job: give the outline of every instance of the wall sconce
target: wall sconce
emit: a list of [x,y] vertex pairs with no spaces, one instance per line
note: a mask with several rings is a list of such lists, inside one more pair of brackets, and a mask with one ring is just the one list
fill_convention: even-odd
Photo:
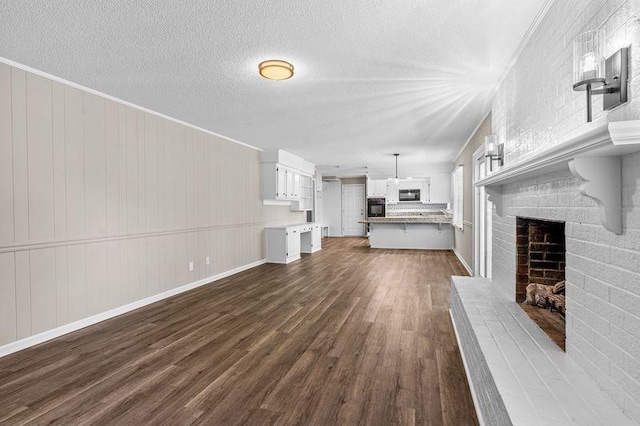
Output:
[[498,161],[500,166],[504,166],[504,144],[498,144],[498,135],[486,135],[485,138],[485,157],[488,157],[490,160],[490,171],[492,171],[492,165],[494,161]]
[[603,54],[603,34],[599,31],[591,31],[578,35],[573,42],[573,91],[587,91],[587,123],[592,121],[592,95],[603,94],[603,110],[609,110],[627,102],[628,58],[628,48],[622,48],[604,61]]

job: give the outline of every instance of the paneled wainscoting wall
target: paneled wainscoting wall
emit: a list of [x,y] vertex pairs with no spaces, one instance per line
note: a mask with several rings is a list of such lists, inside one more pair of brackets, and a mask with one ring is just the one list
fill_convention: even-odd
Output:
[[[104,96],[5,64],[0,64],[0,346],[190,283],[264,259],[263,230],[265,225],[304,220],[300,213],[291,213],[287,206],[263,206],[260,194],[260,162],[258,150],[239,144]],[[189,262],[193,262],[193,271],[189,271]]]

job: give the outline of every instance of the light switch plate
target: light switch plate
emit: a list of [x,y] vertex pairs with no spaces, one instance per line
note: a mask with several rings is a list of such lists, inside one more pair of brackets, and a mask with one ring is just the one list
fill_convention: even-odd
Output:
[[188,267],[189,265],[189,270],[190,272],[194,271],[194,262],[189,262]]
[[206,256],[205,261],[206,265],[210,265],[210,257],[208,256]]

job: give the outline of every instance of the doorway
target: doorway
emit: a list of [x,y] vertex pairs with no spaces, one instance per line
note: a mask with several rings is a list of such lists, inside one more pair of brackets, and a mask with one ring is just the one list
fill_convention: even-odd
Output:
[[363,223],[358,223],[365,220],[365,185],[361,184],[347,184],[342,186],[342,224],[344,236],[365,236],[365,227]]
[[493,205],[488,199],[486,192],[485,187],[477,187],[474,183],[487,176],[488,164],[485,155],[484,146],[482,146],[473,153],[473,162],[474,202],[473,206],[474,214],[474,263],[473,267],[474,275],[480,277],[491,278],[492,246],[492,211]]

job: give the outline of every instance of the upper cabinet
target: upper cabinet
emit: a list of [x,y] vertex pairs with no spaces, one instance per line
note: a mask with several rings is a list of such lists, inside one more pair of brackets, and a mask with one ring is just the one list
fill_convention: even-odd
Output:
[[386,181],[386,200],[387,204],[393,204],[398,203],[399,199],[398,185],[396,184],[394,180],[389,180],[391,181]]
[[294,200],[299,196],[300,188],[300,173],[297,171],[277,163],[273,164],[266,163],[262,165],[263,175],[263,199],[289,201]]
[[372,198],[379,197],[383,198],[386,197],[387,185],[387,181],[383,179],[369,179],[367,182],[367,197]]
[[313,176],[315,175],[315,166],[301,158],[282,150],[262,152],[262,196],[264,201],[290,201],[292,210],[299,211],[312,210],[315,191]]
[[435,203],[451,203],[451,189],[450,176],[447,174],[435,174],[430,177],[430,202]]

